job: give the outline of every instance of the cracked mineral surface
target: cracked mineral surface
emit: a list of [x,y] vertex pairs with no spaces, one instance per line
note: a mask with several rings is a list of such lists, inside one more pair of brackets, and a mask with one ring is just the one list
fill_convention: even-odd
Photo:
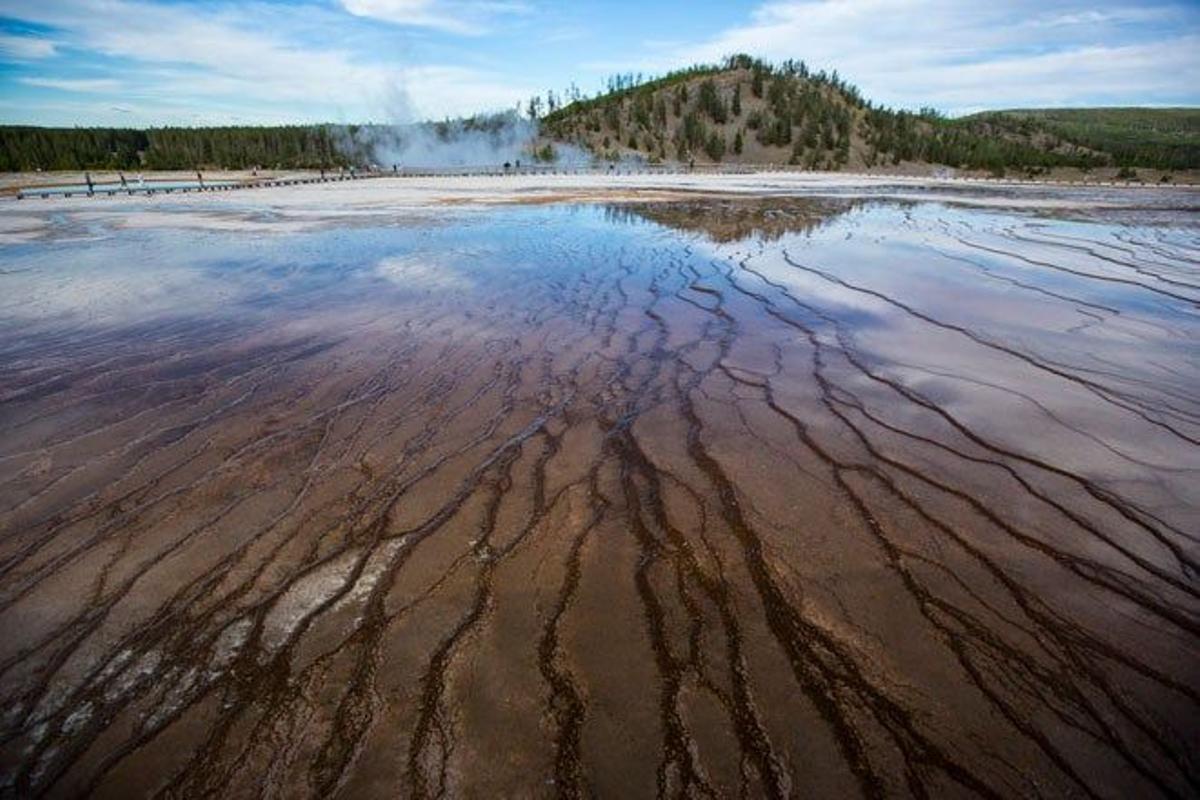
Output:
[[97,203],[43,212],[33,233],[0,246],[0,794],[17,797],[1104,797],[1189,797],[1200,793],[1200,239],[1194,194],[1142,205],[1114,192],[1102,209],[1011,208],[843,194],[820,197],[681,197],[645,202],[444,207],[444,213],[286,219],[237,199],[218,225],[192,224],[182,204],[131,227]]

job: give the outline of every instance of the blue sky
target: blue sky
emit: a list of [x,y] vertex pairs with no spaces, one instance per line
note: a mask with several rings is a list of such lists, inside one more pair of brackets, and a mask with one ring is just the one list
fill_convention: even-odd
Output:
[[1195,0],[1080,2],[1069,0],[769,0],[765,2],[610,0],[266,0],[247,2],[166,0],[0,0],[0,122],[60,125],[125,125],[401,121],[507,108],[531,94],[572,84],[593,93],[612,72],[657,72],[742,51],[774,60],[803,59],[815,68],[836,69],[873,100],[905,108],[932,105],[952,114],[1001,107],[1069,105],[1200,105],[1200,3]]

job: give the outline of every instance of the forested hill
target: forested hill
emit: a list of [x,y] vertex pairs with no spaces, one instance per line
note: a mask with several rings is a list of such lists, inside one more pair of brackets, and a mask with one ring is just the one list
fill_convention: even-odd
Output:
[[1150,166],[1167,169],[1196,168],[1200,162],[1200,108],[1063,108],[1059,109],[1020,109],[981,113],[961,120],[959,124],[974,126],[993,126],[1004,135],[1035,136],[1043,132],[1075,143],[1080,146],[1108,154],[1116,165]]
[[610,158],[637,156],[653,161],[787,163],[815,169],[868,168],[917,162],[1002,172],[1013,168],[1033,170],[1056,167],[1138,167],[1184,169],[1200,167],[1200,129],[1197,110],[1104,109],[1055,112],[1005,111],[949,120],[931,109],[915,113],[878,107],[835,73],[811,72],[803,62],[788,61],[778,66],[740,54],[720,64],[691,67],[649,81],[625,75],[612,80],[608,92],[556,108],[542,119],[543,135]]
[[[802,61],[775,65],[740,54],[715,65],[699,65],[654,79],[617,75],[602,94],[587,99],[576,93],[564,106],[553,93],[529,102],[529,117],[540,116],[541,136],[528,142],[530,158],[552,158],[555,143],[577,145],[600,159],[638,158],[649,162],[789,164],[811,169],[928,168],[932,165],[1031,174],[1054,168],[1119,168],[1130,178],[1135,167],[1163,170],[1200,169],[1200,109],[1070,109],[994,111],[951,120],[930,109],[914,113],[877,106],[837,75],[811,71]],[[463,135],[480,140],[470,157],[504,161],[495,141],[527,139],[532,126],[509,111],[397,129],[388,126],[302,125],[295,126],[125,129],[0,126],[0,171],[115,169],[271,168],[310,169],[366,164],[378,157],[379,144],[395,145],[406,137],[453,146]]]

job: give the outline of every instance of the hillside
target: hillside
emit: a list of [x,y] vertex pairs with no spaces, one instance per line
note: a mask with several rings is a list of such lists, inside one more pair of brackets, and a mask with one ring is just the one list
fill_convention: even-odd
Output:
[[[820,170],[932,170],[949,166],[993,174],[1096,171],[1128,179],[1141,167],[1143,180],[1164,180],[1163,170],[1200,170],[1200,109],[1004,109],[951,120],[930,109],[915,113],[877,106],[835,73],[813,72],[801,61],[775,65],[740,54],[715,65],[700,65],[648,80],[630,75],[612,77],[607,91],[589,99],[576,93],[566,106],[549,93],[539,127],[513,111],[410,125],[313,125],[127,129],[0,126],[0,171],[251,168],[304,169],[397,164],[415,166],[495,165],[520,159],[547,160],[575,145],[600,160],[633,158],[652,163],[698,163],[785,164]],[[542,98],[533,98],[528,117],[538,117]]]
[[[927,163],[999,172],[1015,168],[1035,172],[1051,168],[1142,167],[1161,169],[1185,169],[1200,166],[1200,130],[1195,124],[1196,110],[1164,114],[1158,110],[1114,109],[1056,112],[1006,111],[949,120],[931,110],[915,113],[877,107],[837,75],[810,71],[802,61],[774,65],[739,54],[718,65],[697,66],[642,83],[628,77],[616,79],[610,92],[564,106],[542,118],[544,137],[578,146],[605,158],[637,157],[652,161],[767,163],[800,165],[812,169],[866,169],[910,163]],[[1144,137],[1147,127],[1155,132],[1152,141]]]
[[988,122],[1013,125],[1019,131],[1043,130],[1085,147],[1110,154],[1116,164],[1176,169],[1195,168],[1200,162],[1200,109],[1188,108],[1065,108],[1061,109],[1019,109],[980,113],[967,118],[963,122]]

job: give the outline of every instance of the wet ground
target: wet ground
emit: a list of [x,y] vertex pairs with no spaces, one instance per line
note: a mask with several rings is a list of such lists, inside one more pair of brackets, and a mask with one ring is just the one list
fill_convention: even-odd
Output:
[[154,227],[118,231],[96,218],[55,213],[35,239],[0,249],[0,768],[5,796],[347,797],[674,796],[1193,797],[1200,791],[1200,345],[1200,233],[1194,208],[1108,208],[1101,219],[833,197],[446,210],[437,221],[399,217],[275,232]]

